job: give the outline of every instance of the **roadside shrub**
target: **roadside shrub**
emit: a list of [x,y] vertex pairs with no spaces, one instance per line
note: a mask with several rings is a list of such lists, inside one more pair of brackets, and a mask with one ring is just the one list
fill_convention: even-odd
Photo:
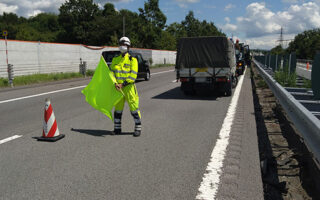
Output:
[[274,77],[276,81],[284,87],[296,87],[296,80],[297,76],[296,73],[289,73],[288,66],[287,64],[284,68],[279,70],[275,72]]
[[90,70],[90,69],[86,71],[86,76],[93,76],[93,75],[95,71],[94,70]]

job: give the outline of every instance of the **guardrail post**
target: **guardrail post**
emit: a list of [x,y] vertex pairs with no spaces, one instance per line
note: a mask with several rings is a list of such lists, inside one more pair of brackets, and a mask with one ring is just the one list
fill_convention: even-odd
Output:
[[315,56],[314,61],[312,65],[311,77],[312,87],[313,92],[314,96],[315,99],[320,100],[320,67],[320,51],[318,51]]
[[271,55],[271,63],[270,66],[271,64],[270,68],[271,67],[274,73],[276,70],[276,65],[275,67],[276,63],[276,55]]
[[288,75],[290,75],[291,71],[291,54],[289,54],[288,67]]
[[13,65],[12,64],[8,64],[7,68],[8,74],[8,81],[11,87],[13,87],[13,82],[14,76]]
[[79,69],[79,73],[86,77],[86,71],[87,65],[86,61],[82,61],[81,57],[80,60]]
[[290,66],[290,72],[292,73],[296,72],[296,61],[297,63],[296,58],[296,53],[294,52],[292,54],[291,52],[291,57],[290,61],[291,59]]
[[83,63],[83,74],[85,78],[86,76],[87,67],[87,63],[85,60]]
[[275,67],[275,71],[279,70],[278,69],[278,53],[276,56]]

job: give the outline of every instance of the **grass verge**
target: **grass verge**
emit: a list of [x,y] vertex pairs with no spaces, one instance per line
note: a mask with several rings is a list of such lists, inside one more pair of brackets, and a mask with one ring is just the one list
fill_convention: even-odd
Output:
[[296,73],[289,73],[288,66],[285,66],[284,68],[278,71],[276,71],[274,77],[276,81],[284,87],[296,87],[296,80],[297,76]]
[[[38,74],[19,76],[15,77],[13,81],[13,85],[16,86],[26,85],[31,84],[47,82],[61,80],[75,78],[84,77],[79,73],[71,72],[73,73],[58,73],[42,74]],[[0,78],[0,87],[9,87],[9,83],[7,78]]]

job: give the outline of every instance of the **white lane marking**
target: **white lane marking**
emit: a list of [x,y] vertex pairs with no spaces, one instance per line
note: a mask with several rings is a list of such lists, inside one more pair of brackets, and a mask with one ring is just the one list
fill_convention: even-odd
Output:
[[238,101],[243,83],[244,74],[240,79],[237,87],[235,91],[228,109],[227,114],[223,122],[222,127],[220,131],[214,148],[211,154],[211,157],[206,169],[206,173],[204,175],[196,197],[197,200],[215,200],[220,180],[220,176],[222,173],[223,162],[225,157],[226,151],[229,141],[229,136],[231,131],[231,127],[233,123],[236,111]]
[[153,73],[150,75],[154,75],[164,73],[171,72],[175,70],[167,70],[169,71],[165,71]]
[[15,135],[13,136],[12,136],[8,138],[1,140],[0,139],[0,144],[2,144],[10,141],[18,138],[22,137],[22,135]]
[[27,96],[23,97],[16,98],[2,101],[0,101],[0,104],[14,101],[25,99],[41,96],[45,95],[50,94],[66,91],[82,88],[86,87],[86,85],[82,86],[80,86],[69,88],[58,90],[48,92],[44,93],[43,93],[32,95]]
[[[86,87],[88,85],[84,85],[80,86],[69,88],[58,90],[48,92],[32,95],[22,97],[11,99],[0,101],[0,104],[5,103],[11,102],[19,100],[31,98],[45,95],[50,94],[61,92],[77,89]],[[164,73],[171,72],[175,70],[167,70],[169,71],[165,71],[154,73],[150,74],[153,75]]]

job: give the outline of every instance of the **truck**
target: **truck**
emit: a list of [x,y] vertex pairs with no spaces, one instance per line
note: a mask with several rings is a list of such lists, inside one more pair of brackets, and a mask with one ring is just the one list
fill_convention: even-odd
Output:
[[222,36],[212,36],[208,37],[188,37],[179,39],[177,47],[177,53],[175,69],[177,78],[181,83],[181,90],[187,95],[195,94],[199,89],[210,94],[215,92],[219,92],[227,96],[232,96],[232,90],[236,85],[238,81],[236,73],[236,67],[235,48],[233,42],[226,37]]

